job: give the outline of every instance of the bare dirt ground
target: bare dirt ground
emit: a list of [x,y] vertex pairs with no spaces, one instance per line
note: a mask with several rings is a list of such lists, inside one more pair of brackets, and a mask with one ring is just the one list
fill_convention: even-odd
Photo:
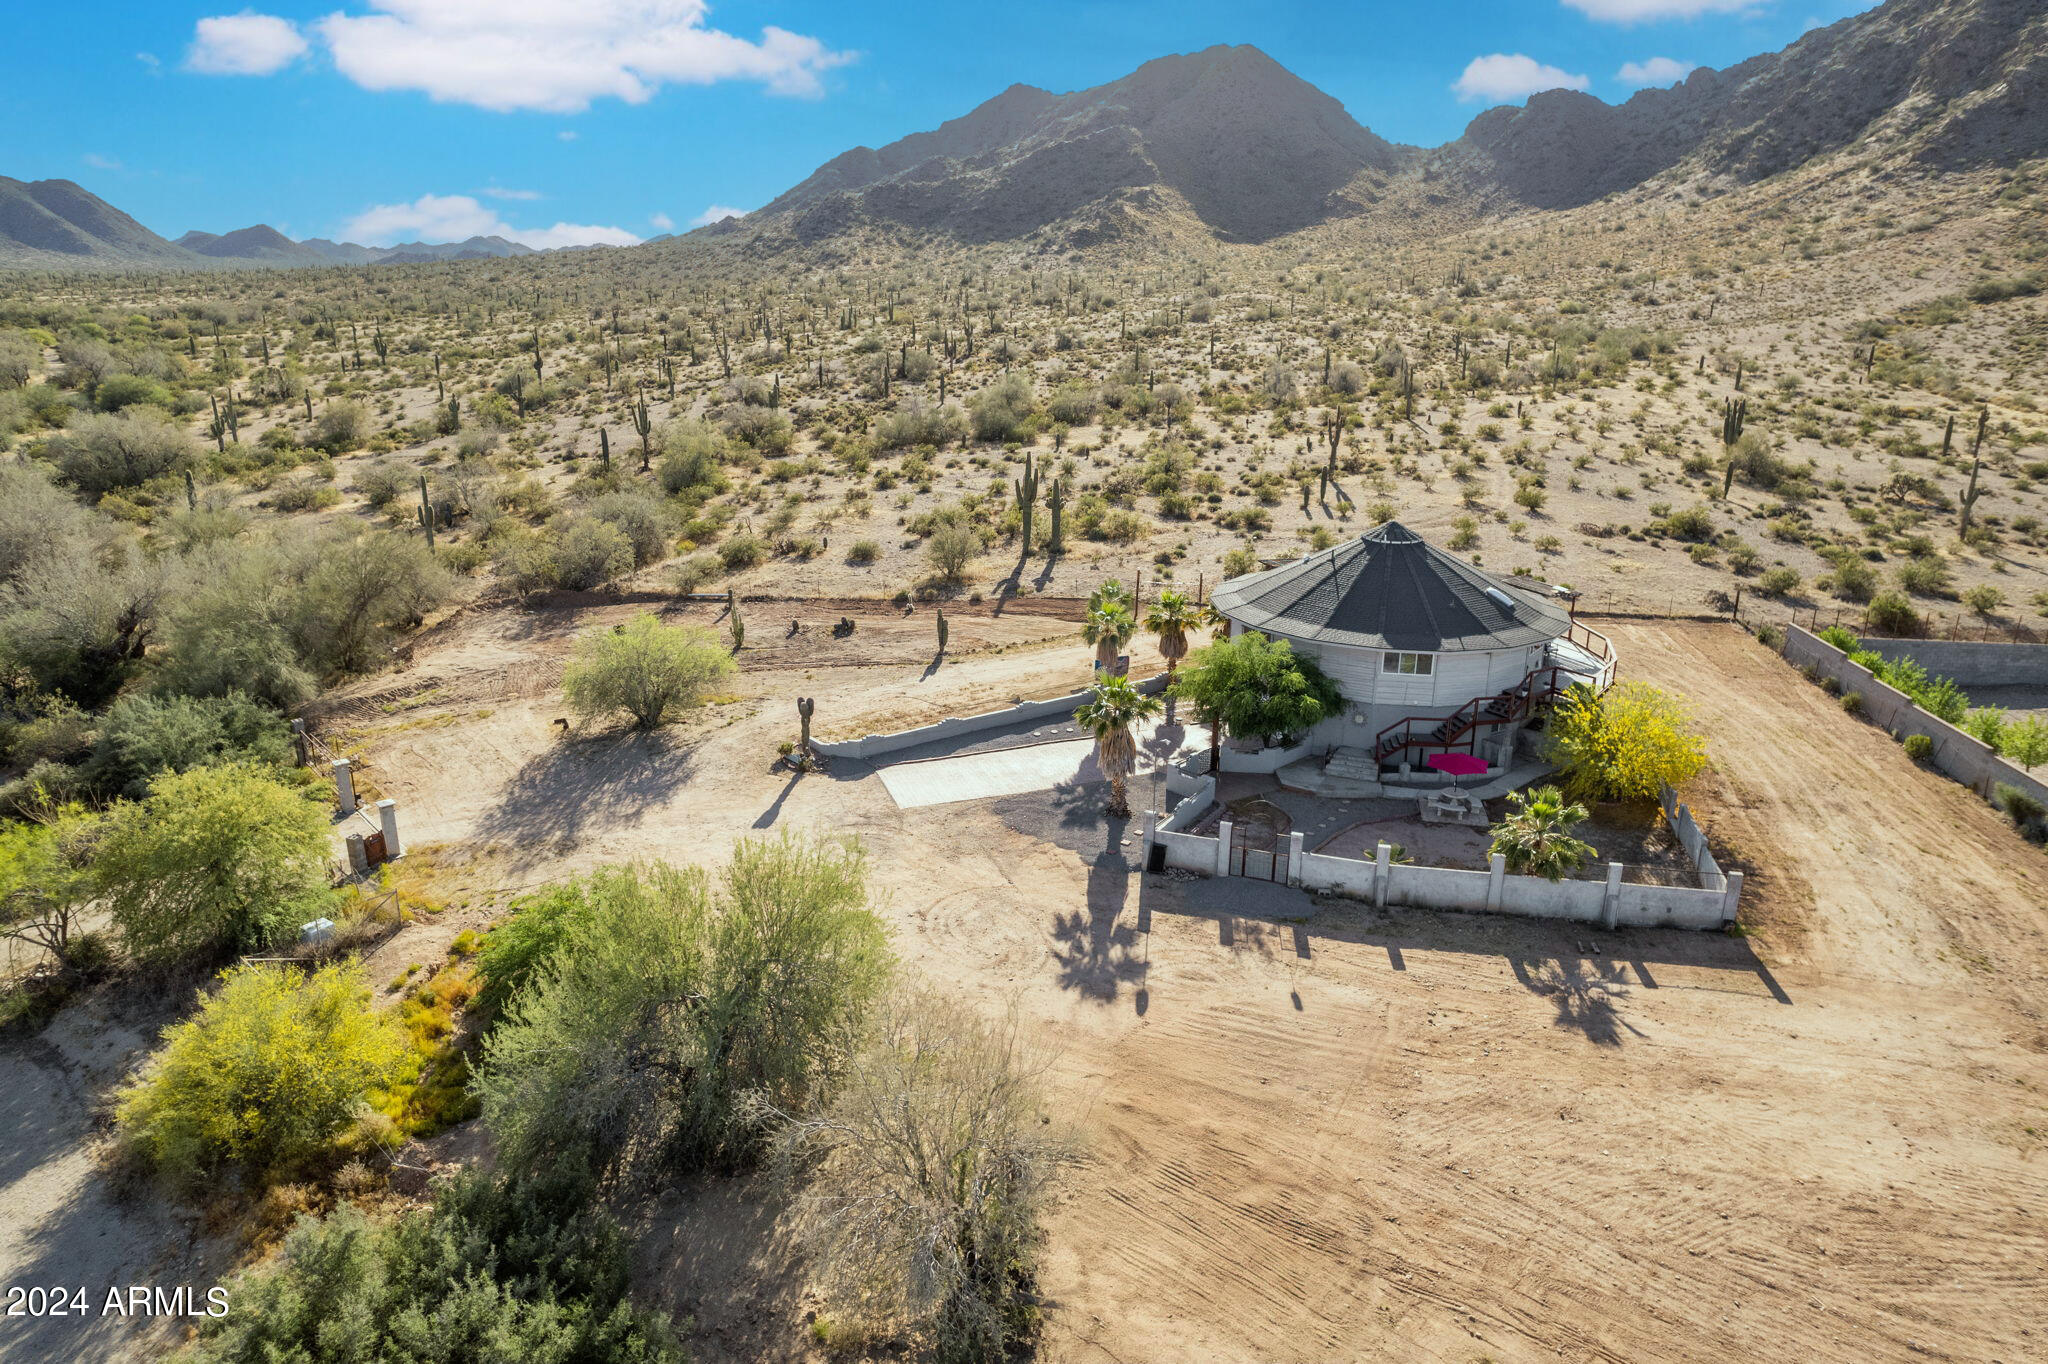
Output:
[[[905,965],[1000,1009],[1012,1001],[1049,1051],[1053,1104],[1085,1128],[1089,1153],[1053,1212],[1043,1287],[1051,1302],[1041,1359],[1116,1360],[2022,1360],[2048,1355],[2048,1310],[2037,1275],[2048,1254],[2048,1035],[2041,857],[1970,793],[1924,770],[1737,629],[1689,622],[1614,625],[1625,671],[1686,692],[1708,728],[1718,769],[1694,797],[1724,862],[1747,870],[1746,938],[1664,932],[1614,933],[1477,916],[1387,912],[1249,882],[1178,881],[1136,874],[1138,829],[1104,822],[1091,789],[899,812],[863,763],[797,778],[773,764],[799,692],[817,696],[820,733],[861,732],[869,716],[937,717],[1064,690],[1088,665],[1070,624],[1041,617],[955,616],[952,658],[933,671],[928,618],[861,620],[858,658],[766,638],[725,701],[655,736],[556,736],[551,679],[576,630],[614,622],[630,605],[472,611],[420,644],[409,672],[341,693],[329,729],[363,748],[378,786],[399,800],[410,845],[476,865],[498,894],[601,861],[641,856],[716,863],[735,835],[785,828],[863,835]],[[643,1289],[691,1321],[694,1357],[708,1362],[812,1359],[800,1260],[766,1189],[717,1181],[639,1207]],[[749,638],[785,632],[762,607],[749,612]],[[409,927],[381,956],[422,956],[407,935],[447,930]]]

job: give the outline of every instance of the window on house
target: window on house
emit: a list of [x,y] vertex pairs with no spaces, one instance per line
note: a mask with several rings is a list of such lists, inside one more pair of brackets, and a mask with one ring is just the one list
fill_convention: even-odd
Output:
[[1382,672],[1415,675],[1431,675],[1433,668],[1433,655],[1422,653],[1403,653],[1389,652],[1383,655]]

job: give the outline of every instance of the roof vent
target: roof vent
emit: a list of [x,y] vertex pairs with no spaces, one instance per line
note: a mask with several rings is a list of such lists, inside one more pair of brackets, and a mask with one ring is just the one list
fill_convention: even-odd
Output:
[[1497,587],[1488,586],[1484,590],[1484,594],[1511,614],[1515,611],[1516,604],[1513,598],[1505,591]]

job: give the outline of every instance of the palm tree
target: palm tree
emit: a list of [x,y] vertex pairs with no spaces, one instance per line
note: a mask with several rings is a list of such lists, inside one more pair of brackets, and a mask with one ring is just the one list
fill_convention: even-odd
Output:
[[1083,632],[1084,640],[1096,646],[1097,662],[1104,671],[1112,668],[1127,642],[1136,634],[1137,624],[1128,607],[1118,600],[1107,600],[1100,605],[1091,607]]
[[1159,651],[1167,666],[1169,697],[1167,704],[1167,718],[1172,721],[1174,706],[1170,690],[1180,661],[1189,651],[1189,633],[1201,625],[1206,608],[1190,601],[1184,592],[1170,590],[1161,593],[1145,619],[1145,627],[1157,635]]
[[1567,802],[1557,786],[1546,786],[1530,792],[1512,792],[1508,798],[1513,808],[1494,829],[1490,852],[1503,854],[1509,872],[1540,875],[1555,883],[1598,854],[1596,848],[1572,835],[1571,830],[1589,816],[1585,805]]
[[1135,727],[1140,720],[1159,714],[1162,706],[1158,698],[1140,692],[1125,678],[1106,674],[1092,685],[1093,699],[1077,709],[1074,720],[1093,735],[1097,764],[1108,779],[1112,790],[1107,812],[1116,818],[1130,815],[1126,785],[1136,762]]
[[1107,579],[1092,592],[1089,599],[1088,608],[1091,613],[1112,604],[1121,606],[1129,610],[1132,605],[1130,591],[1117,579]]

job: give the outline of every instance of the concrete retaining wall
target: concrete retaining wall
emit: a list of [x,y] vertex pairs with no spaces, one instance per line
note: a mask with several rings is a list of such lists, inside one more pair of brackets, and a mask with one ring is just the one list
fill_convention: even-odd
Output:
[[[922,727],[884,735],[870,735],[858,740],[813,743],[816,751],[825,755],[868,759],[946,739],[1029,721],[1071,716],[1074,710],[1089,700],[1092,692],[1083,691],[1052,699],[1021,703],[1006,709],[967,717],[954,717]],[[1166,675],[1162,673],[1134,684],[1139,691],[1158,695],[1166,687]]]
[[1727,879],[1721,871],[1705,836],[1688,807],[1678,802],[1671,788],[1665,785],[1660,792],[1660,802],[1669,827],[1695,866],[1700,887],[1707,890],[1721,891],[1726,889]]
[[1973,686],[2009,686],[2048,685],[2048,644],[1897,639],[1872,637],[1859,640],[1863,648],[1889,659],[1911,658],[1925,668],[1930,675],[1950,678],[1966,691]]
[[1158,826],[1162,832],[1182,832],[1194,824],[1215,801],[1218,780],[1213,776],[1202,778],[1184,795],[1168,818]]
[[1988,801],[1999,783],[2015,786],[2048,804],[2048,785],[2001,757],[1985,743],[1917,707],[1905,694],[1882,682],[1836,647],[1797,625],[1787,625],[1783,656],[1796,666],[1811,668],[1819,677],[1835,679],[1844,694],[1854,692],[1863,696],[1863,716],[1896,735],[1925,734],[1934,741],[1930,764],[1950,778],[1970,787]]

